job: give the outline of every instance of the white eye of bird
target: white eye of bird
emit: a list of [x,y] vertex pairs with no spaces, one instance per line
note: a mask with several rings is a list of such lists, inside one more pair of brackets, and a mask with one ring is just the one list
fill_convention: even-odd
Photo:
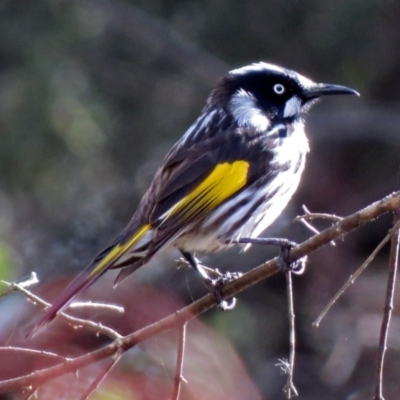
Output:
[[283,94],[285,91],[285,87],[281,84],[275,84],[273,87],[274,92],[279,95]]

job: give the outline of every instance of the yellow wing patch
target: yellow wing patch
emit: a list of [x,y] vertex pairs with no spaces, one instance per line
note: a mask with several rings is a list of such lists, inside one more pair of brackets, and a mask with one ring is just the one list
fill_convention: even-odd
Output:
[[249,167],[249,162],[243,160],[239,160],[231,163],[224,163],[218,164],[208,176],[190,193],[181,200],[163,216],[164,221],[177,214],[181,214],[183,219],[192,218],[201,213],[214,209],[228,198],[246,185]]
[[[230,163],[226,162],[217,165],[209,175],[190,193],[182,199],[161,218],[165,220],[175,215],[180,214],[182,219],[186,219],[193,218],[202,213],[214,209],[228,198],[246,185],[249,166],[249,162],[242,160]],[[151,224],[145,224],[127,241],[117,245],[107,254],[91,272],[87,279],[106,268],[112,263],[116,261],[122,256],[150,230]]]
[[151,228],[151,224],[145,224],[132,236],[130,240],[121,244],[116,245],[99,263],[91,272],[88,278],[92,277],[94,275],[106,267],[111,263],[117,260],[123,255],[137,242],[143,237],[146,232]]

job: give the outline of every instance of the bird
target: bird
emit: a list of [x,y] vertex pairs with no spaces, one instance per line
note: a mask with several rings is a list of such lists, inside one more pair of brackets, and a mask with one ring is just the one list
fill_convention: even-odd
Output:
[[50,323],[72,300],[76,295],[89,287],[108,270],[121,269],[115,283],[120,282],[140,267],[148,263],[155,255],[172,248],[178,249],[187,261],[206,281],[210,282],[209,275],[194,256],[195,252],[209,253],[219,251],[240,243],[245,243],[244,250],[251,246],[282,212],[297,189],[304,169],[309,146],[305,131],[304,116],[320,97],[328,95],[359,95],[357,91],[345,86],[315,82],[293,70],[265,62],[258,62],[229,71],[213,88],[200,115],[167,154],[140,202],[131,220],[114,241],[96,256],[72,281],[39,320],[32,333]]

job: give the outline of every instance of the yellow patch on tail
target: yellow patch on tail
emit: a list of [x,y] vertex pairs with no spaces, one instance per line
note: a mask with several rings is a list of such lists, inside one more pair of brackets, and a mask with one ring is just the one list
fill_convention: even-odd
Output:
[[148,232],[151,227],[151,224],[145,224],[137,231],[133,235],[128,241],[121,244],[117,244],[99,263],[91,272],[88,278],[92,277],[94,275],[105,268],[111,263],[117,260],[122,256],[137,242],[143,237],[146,232]]

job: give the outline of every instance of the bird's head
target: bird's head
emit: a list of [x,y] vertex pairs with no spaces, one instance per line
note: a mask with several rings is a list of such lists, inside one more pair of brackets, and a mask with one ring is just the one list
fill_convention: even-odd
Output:
[[212,92],[207,104],[208,108],[221,107],[233,115],[239,126],[252,126],[259,130],[265,130],[275,123],[291,122],[299,118],[320,97],[325,95],[348,94],[359,95],[356,91],[344,86],[330,84],[316,83],[292,70],[287,69],[271,64],[261,62],[230,71],[224,78],[223,78]]

